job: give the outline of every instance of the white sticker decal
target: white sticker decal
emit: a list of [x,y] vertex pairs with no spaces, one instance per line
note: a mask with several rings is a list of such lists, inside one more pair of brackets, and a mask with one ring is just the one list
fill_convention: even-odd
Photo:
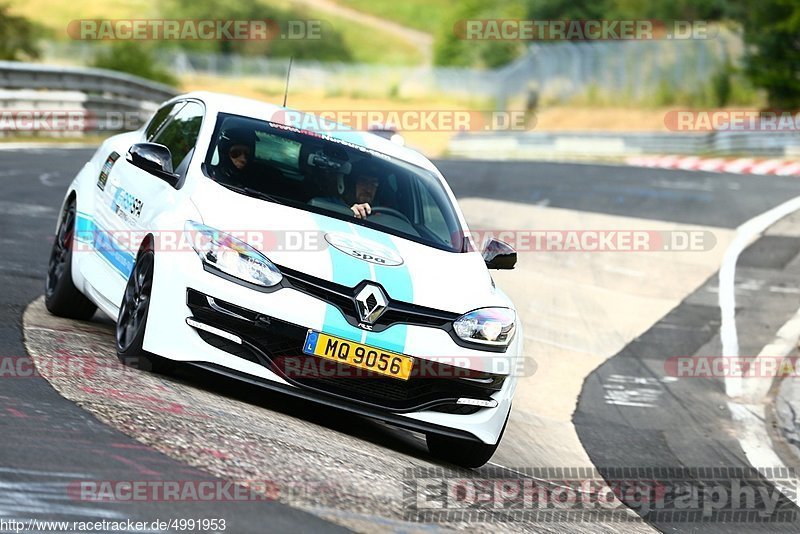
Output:
[[403,264],[403,259],[397,252],[385,246],[370,240],[351,234],[335,232],[325,234],[325,239],[331,246],[344,253],[367,262],[385,266],[398,266]]

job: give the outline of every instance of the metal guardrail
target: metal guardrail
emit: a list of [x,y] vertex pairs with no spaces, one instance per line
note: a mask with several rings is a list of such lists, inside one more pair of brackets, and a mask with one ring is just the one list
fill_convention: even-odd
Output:
[[518,159],[540,159],[618,157],[647,154],[712,155],[747,155],[778,157],[797,157],[800,152],[800,135],[794,132],[751,132],[720,131],[711,133],[583,132],[547,132],[460,134],[452,138],[448,147],[449,153],[455,156],[479,159],[499,158]]
[[46,111],[77,114],[83,117],[83,124],[77,128],[58,129],[48,128],[48,122],[40,121],[29,130],[0,128],[0,136],[18,134],[40,136],[80,136],[87,132],[113,132],[136,129],[150,116],[160,103],[178,94],[174,88],[123,73],[100,69],[46,65],[0,61],[0,110],[18,116],[25,112],[33,113]]
[[101,95],[158,103],[175,96],[177,92],[172,87],[123,73],[101,69],[45,65],[4,61],[0,61],[0,88],[9,89],[23,89],[77,91],[88,94]]

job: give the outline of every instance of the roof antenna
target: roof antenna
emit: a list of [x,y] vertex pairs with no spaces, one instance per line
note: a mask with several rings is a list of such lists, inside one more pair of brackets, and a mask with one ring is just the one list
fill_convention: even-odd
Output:
[[289,65],[288,65],[286,81],[285,91],[283,103],[283,107],[285,108],[287,103],[288,92],[289,86],[289,80],[293,59],[293,57],[290,57]]

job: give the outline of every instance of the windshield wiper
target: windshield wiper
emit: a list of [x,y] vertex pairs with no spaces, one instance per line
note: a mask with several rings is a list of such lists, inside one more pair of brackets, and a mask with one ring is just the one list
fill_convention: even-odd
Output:
[[280,198],[250,187],[244,186],[237,186],[220,182],[216,182],[225,187],[234,191],[245,195],[280,204],[285,204],[285,202]]

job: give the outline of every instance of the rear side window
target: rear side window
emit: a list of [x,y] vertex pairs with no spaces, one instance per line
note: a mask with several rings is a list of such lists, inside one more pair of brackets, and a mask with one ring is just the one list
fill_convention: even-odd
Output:
[[204,109],[202,105],[196,102],[189,102],[178,111],[169,123],[160,130],[152,141],[164,145],[171,151],[173,168],[177,170],[185,158],[195,146],[202,121]]
[[263,132],[256,132],[257,141],[255,151],[255,155],[256,159],[281,166],[293,172],[298,172],[301,143],[277,135],[273,135]]
[[183,105],[183,102],[177,102],[165,106],[156,111],[145,131],[145,138],[148,142],[151,141],[161,127],[165,124],[169,117],[171,111],[179,104]]
[[442,201],[441,197],[437,200],[426,186],[421,184],[418,188],[420,194],[421,216],[420,224],[433,234],[438,236],[446,242],[446,244],[452,246],[452,239],[448,239],[450,232],[446,221],[443,215],[443,208],[439,205]]

